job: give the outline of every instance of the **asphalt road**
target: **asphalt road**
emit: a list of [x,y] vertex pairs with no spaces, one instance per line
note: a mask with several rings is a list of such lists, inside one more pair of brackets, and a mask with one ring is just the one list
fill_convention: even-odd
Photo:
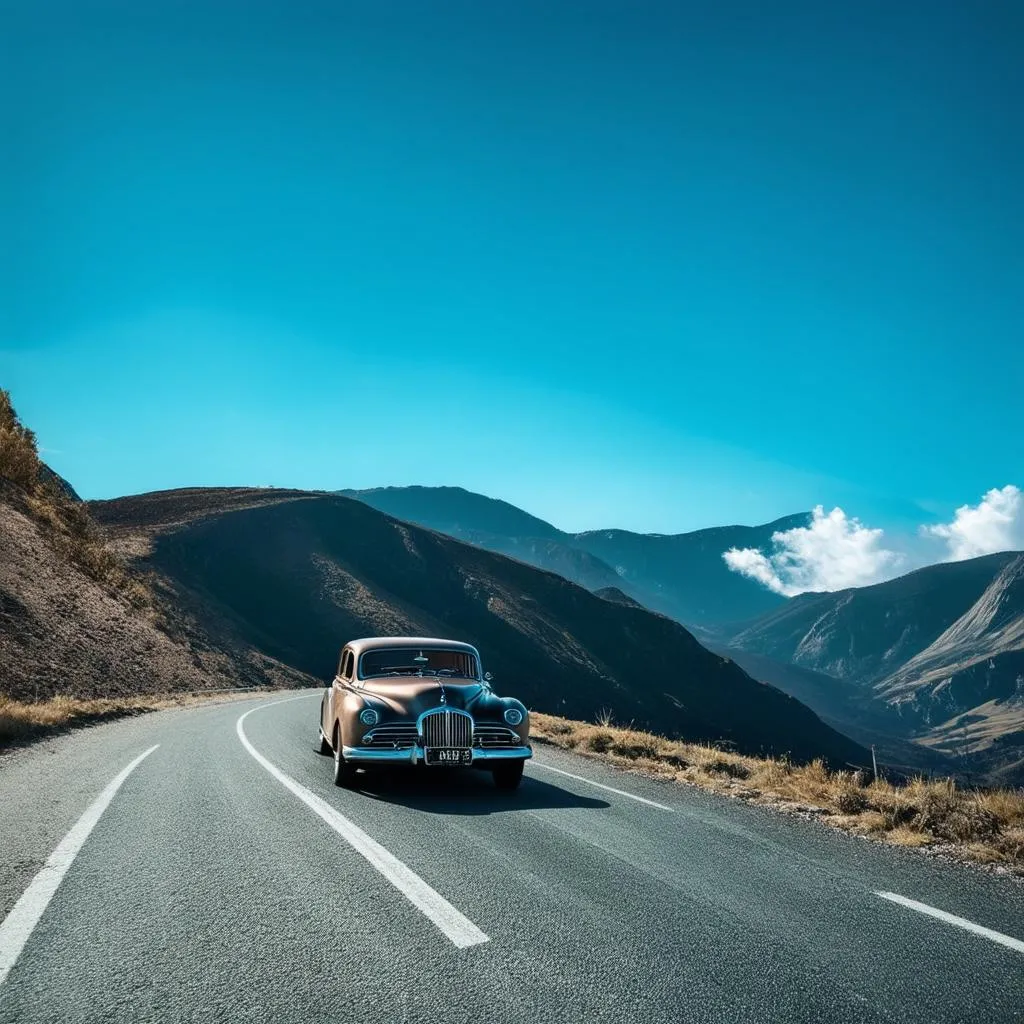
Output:
[[[1024,885],[830,832],[816,825],[540,748],[519,792],[499,793],[484,773],[425,772],[375,776],[358,792],[333,787],[330,761],[313,751],[319,692],[270,705],[267,698],[161,713],[78,732],[0,758],[0,944],[0,962],[20,950],[0,988],[0,1022],[196,1021],[331,1022],[697,1022],[1024,1021]],[[69,867],[65,837],[103,792],[106,803]],[[893,893],[991,931],[986,935],[878,895]],[[158,743],[111,792],[116,777]]]

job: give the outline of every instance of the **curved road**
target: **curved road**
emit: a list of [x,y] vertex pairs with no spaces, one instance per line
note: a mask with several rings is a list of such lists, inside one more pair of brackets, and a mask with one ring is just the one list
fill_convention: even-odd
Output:
[[194,1021],[337,1022],[697,1022],[1024,1021],[1024,887],[679,786],[648,780],[541,747],[519,792],[499,793],[483,773],[375,776],[361,792],[334,788],[330,762],[313,751],[318,692],[159,713],[76,732],[0,758],[0,977],[0,1022]]

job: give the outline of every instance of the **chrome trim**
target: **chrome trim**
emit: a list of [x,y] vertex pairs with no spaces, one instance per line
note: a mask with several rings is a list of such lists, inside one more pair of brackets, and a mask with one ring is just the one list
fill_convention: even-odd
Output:
[[[419,742],[422,747],[445,747],[461,749],[473,749],[474,718],[468,711],[444,706],[440,706],[426,710],[418,716],[416,724]],[[427,721],[435,716],[442,720],[435,724],[440,727],[438,735],[429,738],[433,741],[428,743],[426,729],[430,727]],[[460,716],[468,721],[468,737],[466,737],[466,725],[455,722]]]
[[[419,748],[398,749],[354,747],[342,746],[342,755],[346,761],[359,762],[376,762],[417,764],[424,758]],[[532,758],[532,749],[528,746],[517,747],[488,749],[472,748],[472,764],[451,765],[446,767],[471,767],[482,761],[522,759]]]
[[528,746],[505,748],[473,748],[473,763],[489,760],[528,759],[532,757],[532,748]]
[[342,746],[342,753],[345,760],[355,762],[383,762],[416,764],[419,757],[416,746],[407,749],[354,747]]

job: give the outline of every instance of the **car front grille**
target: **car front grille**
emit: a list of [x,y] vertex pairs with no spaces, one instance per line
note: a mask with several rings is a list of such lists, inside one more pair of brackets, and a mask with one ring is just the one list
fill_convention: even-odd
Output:
[[505,727],[494,725],[476,724],[474,732],[474,746],[481,748],[507,748],[520,746],[522,741],[517,733]]
[[411,723],[399,724],[381,725],[368,732],[363,736],[362,743],[364,747],[399,749],[408,749],[414,746],[417,740],[417,730],[415,724]]
[[423,716],[421,723],[424,746],[432,748],[471,748],[473,743],[473,719],[468,713],[453,709],[444,708],[429,712]]

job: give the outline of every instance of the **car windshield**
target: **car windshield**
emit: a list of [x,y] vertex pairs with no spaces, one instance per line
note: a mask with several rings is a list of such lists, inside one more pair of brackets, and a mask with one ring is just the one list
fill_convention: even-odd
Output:
[[399,648],[371,650],[363,654],[360,663],[360,677],[364,679],[377,677],[421,674],[452,678],[478,678],[476,657],[471,653],[459,650],[436,649]]

